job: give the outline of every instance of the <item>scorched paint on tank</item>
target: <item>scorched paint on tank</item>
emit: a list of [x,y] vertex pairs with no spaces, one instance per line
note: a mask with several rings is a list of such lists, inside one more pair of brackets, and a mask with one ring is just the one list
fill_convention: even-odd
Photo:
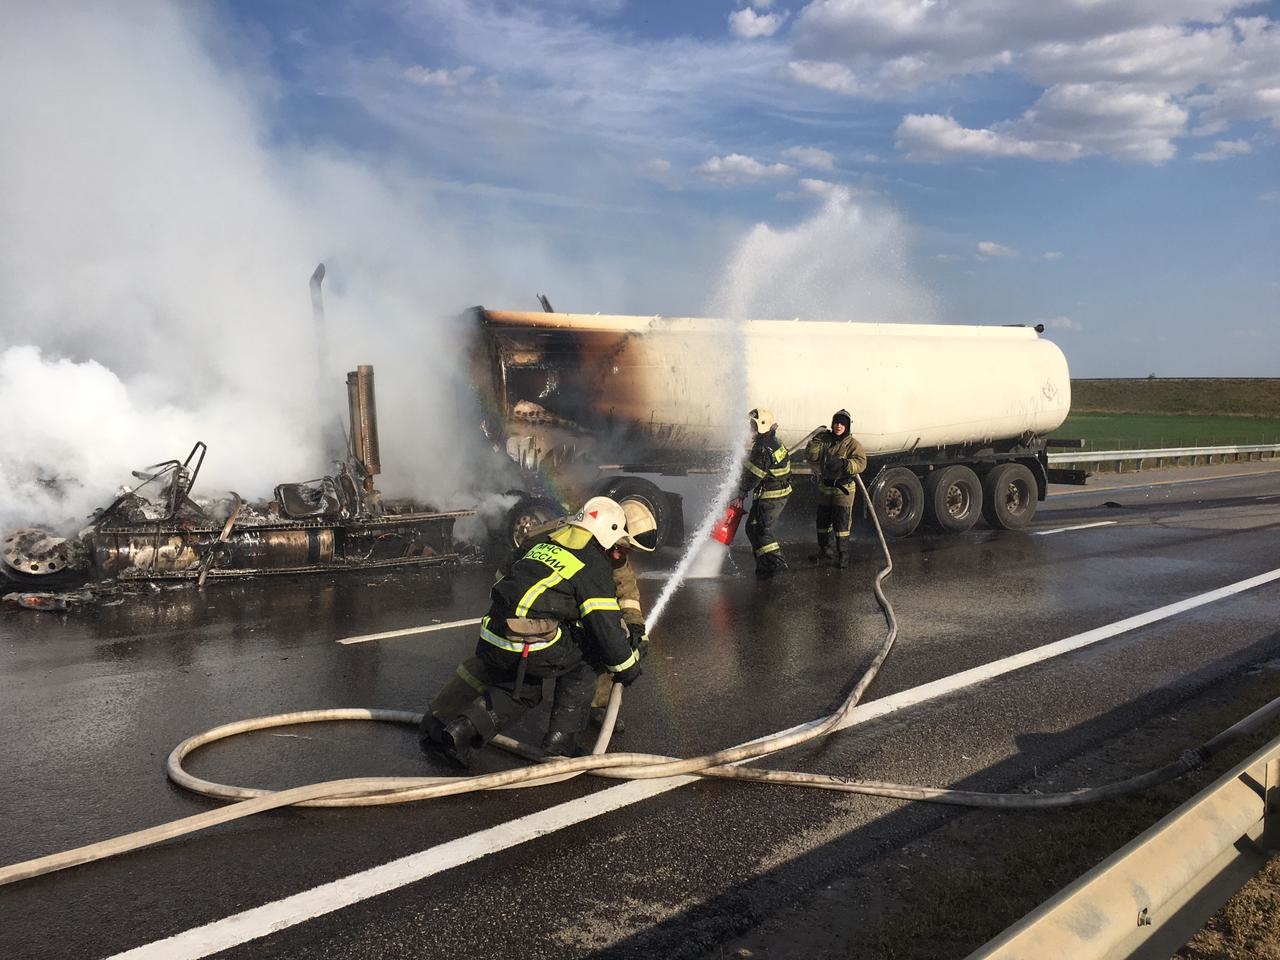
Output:
[[547,447],[564,438],[553,434],[591,435],[600,446],[632,459],[663,451],[697,451],[724,446],[735,419],[756,403],[768,404],[778,416],[782,441],[793,447],[816,425],[827,423],[833,410],[846,407],[853,413],[854,431],[870,455],[883,456],[920,448],[1047,434],[1061,425],[1070,409],[1070,380],[1063,352],[1031,328],[755,320],[742,322],[693,318],[629,317],[476,310],[481,345],[473,355],[473,375],[507,438],[543,430]]

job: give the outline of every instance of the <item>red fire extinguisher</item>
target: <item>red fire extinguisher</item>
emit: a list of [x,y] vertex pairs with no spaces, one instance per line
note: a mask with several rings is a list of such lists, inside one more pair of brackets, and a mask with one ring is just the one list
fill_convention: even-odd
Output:
[[742,518],[746,512],[740,499],[734,499],[728,505],[724,513],[711,530],[711,538],[727,546],[732,543]]

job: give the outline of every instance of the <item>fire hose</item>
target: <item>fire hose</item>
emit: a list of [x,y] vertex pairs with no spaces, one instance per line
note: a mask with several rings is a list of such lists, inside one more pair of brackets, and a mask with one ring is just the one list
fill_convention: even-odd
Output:
[[[500,735],[493,744],[538,763],[534,765],[468,777],[367,777],[328,781],[277,791],[218,784],[196,778],[182,768],[183,759],[201,746],[244,733],[302,723],[365,720],[419,725],[422,714],[382,709],[328,709],[280,714],[226,724],[184,740],[170,753],[165,771],[176,784],[205,796],[238,801],[230,805],[86,846],[0,868],[1,885],[110,857],[265,811],[288,806],[365,806],[412,802],[486,790],[522,788],[560,782],[585,773],[617,779],[647,779],[688,775],[788,785],[965,806],[1010,809],[1039,809],[1075,806],[1149,788],[1176,778],[1204,764],[1212,756],[1280,714],[1280,698],[1275,699],[1200,746],[1184,752],[1176,761],[1147,773],[1099,786],[1045,794],[989,793],[855,779],[843,776],[745,767],[745,763],[834,733],[857,705],[889,654],[897,635],[897,620],[881,586],[893,569],[892,557],[874,509],[869,511],[885,561],[873,583],[873,592],[886,620],[887,632],[872,662],[838,708],[829,715],[791,729],[697,757],[683,759],[644,753],[606,753],[622,700],[622,686],[615,683],[599,735],[590,756],[548,759],[541,751]],[[867,496],[861,477],[857,477],[858,488]]]

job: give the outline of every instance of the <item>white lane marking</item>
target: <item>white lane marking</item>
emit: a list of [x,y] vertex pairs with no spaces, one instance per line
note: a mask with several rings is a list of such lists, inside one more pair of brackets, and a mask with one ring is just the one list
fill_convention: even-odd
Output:
[[660,794],[693,781],[696,777],[680,777],[657,780],[630,782],[543,810],[399,859],[191,930],[115,955],[108,960],[176,960],[202,958],[354,904],[494,853]]
[[1040,536],[1104,526],[1113,525],[1119,521],[1099,521],[1090,523],[1047,530],[1039,531],[1032,531],[1032,535],[1038,535]]
[[1277,495],[1269,495],[1267,496],[1261,496],[1254,498],[1259,501],[1264,501],[1268,500],[1277,499]]
[[[635,782],[603,790],[436,846],[420,852],[116,955],[108,960],[195,960],[245,943],[511,847],[683,786],[698,778],[683,776]],[[858,706],[841,725],[842,729],[926,702],[973,685],[1278,580],[1280,573],[1277,569],[1128,618]],[[816,726],[817,720],[794,727],[784,733]]]
[[379,633],[341,638],[337,642],[341,644],[350,644],[394,638],[459,627],[476,625],[481,622],[480,618],[471,619],[414,627]]

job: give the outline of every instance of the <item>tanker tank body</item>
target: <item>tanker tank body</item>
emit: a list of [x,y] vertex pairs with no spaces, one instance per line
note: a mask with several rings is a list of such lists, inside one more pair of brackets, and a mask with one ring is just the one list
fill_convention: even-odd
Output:
[[[840,408],[847,408],[870,459],[865,479],[886,532],[905,537],[924,520],[942,531],[960,532],[984,516],[991,526],[1015,530],[1029,523],[1050,479],[1044,437],[1063,423],[1070,406],[1070,378],[1063,353],[1033,328],[606,316],[476,310],[477,340],[472,373],[492,418],[486,427],[522,467],[568,484],[576,493],[642,491],[650,498],[663,496],[654,484],[622,473],[674,473],[715,468],[747,410],[760,404],[775,411],[796,472],[804,474],[803,443]],[[1083,476],[1060,472],[1055,481],[1083,482]]]

